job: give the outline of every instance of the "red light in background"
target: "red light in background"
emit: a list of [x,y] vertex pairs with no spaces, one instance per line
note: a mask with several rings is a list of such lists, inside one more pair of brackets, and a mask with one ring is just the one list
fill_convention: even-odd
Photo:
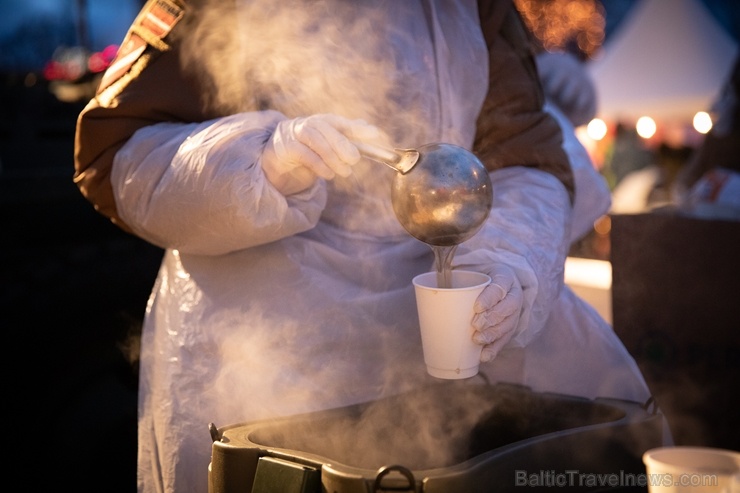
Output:
[[100,73],[107,69],[107,68],[115,57],[117,53],[118,47],[115,45],[109,45],[101,51],[91,54],[88,60],[88,70],[93,73]]
[[103,71],[109,66],[109,61],[106,60],[101,52],[96,52],[91,54],[89,58],[87,63],[89,71],[93,73],[98,73]]

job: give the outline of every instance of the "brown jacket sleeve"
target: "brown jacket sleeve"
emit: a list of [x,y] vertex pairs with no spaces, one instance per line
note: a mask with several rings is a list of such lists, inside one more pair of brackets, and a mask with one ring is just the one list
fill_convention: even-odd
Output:
[[199,122],[214,116],[204,113],[199,96],[200,92],[194,79],[187,76],[179,61],[177,37],[177,29],[182,29],[185,6],[178,0],[149,0],[135,20],[125,38],[114,61],[104,76],[95,98],[91,100],[78,117],[76,129],[74,163],[75,168],[74,181],[84,196],[94,205],[97,210],[125,230],[130,231],[129,227],[118,217],[110,180],[110,174],[115,154],[138,129],[159,122]]
[[489,50],[489,89],[478,120],[474,151],[489,170],[512,166],[528,166],[551,173],[564,184],[572,200],[574,195],[574,179],[568,158],[562,147],[563,138],[561,130],[555,119],[543,110],[544,95],[539,79],[534,59],[534,44],[517,10],[511,1],[481,0],[479,6],[482,27]]

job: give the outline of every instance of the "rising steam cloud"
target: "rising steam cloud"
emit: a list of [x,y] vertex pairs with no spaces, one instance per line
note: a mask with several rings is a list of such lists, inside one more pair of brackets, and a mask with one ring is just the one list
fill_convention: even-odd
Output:
[[[234,2],[211,1],[203,15],[189,27],[184,42],[185,66],[206,67],[206,74],[213,88],[209,104],[226,111],[250,111],[269,108],[280,111],[290,118],[319,113],[334,113],[350,118],[360,118],[381,127],[396,139],[419,143],[419,135],[414,135],[415,121],[423,117],[423,101],[400,101],[396,85],[409,78],[418,68],[399,66],[386,41],[391,38],[404,45],[412,34],[404,32],[388,32],[377,5],[356,2],[311,2],[276,2],[269,0]],[[237,13],[230,9],[233,2],[239,4]]]

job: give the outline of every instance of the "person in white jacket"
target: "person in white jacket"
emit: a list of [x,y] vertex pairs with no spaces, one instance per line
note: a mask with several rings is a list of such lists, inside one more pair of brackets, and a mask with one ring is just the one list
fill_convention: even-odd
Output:
[[488,273],[494,280],[476,302],[475,340],[483,346],[481,372],[491,381],[517,382],[533,389],[590,397],[616,397],[644,402],[650,395],[637,367],[607,323],[563,285],[563,265],[570,241],[573,211],[595,217],[604,212],[580,204],[568,154],[588,164],[588,157],[543,109],[544,98],[522,23],[510,2],[433,1],[195,2],[152,0],[143,8],[95,97],[79,116],[75,154],[76,184],[97,209],[125,229],[166,250],[146,312],[141,343],[138,488],[143,492],[206,492],[210,446],[208,423],[227,424],[365,402],[432,383],[424,366],[411,278],[434,268],[431,248],[405,233],[393,213],[389,190],[395,171],[360,157],[353,139],[409,147],[443,141],[473,150],[490,171],[494,196],[491,214],[481,231],[458,247],[453,266]]

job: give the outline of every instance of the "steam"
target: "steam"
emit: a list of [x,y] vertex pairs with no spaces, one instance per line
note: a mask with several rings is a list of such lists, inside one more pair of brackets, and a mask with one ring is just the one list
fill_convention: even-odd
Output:
[[[447,467],[469,458],[471,431],[484,415],[491,411],[491,398],[477,386],[459,385],[440,385],[437,390],[415,392],[396,398],[391,398],[356,407],[355,412],[329,412],[321,419],[284,425],[267,426],[249,435],[256,443],[312,453],[355,467],[373,469],[392,464],[400,464],[411,469],[420,470]],[[443,389],[456,390],[455,399],[445,400],[449,395]]]
[[[385,2],[329,2],[321,0],[308,2],[261,0],[230,2],[208,0],[209,5],[183,31],[183,65],[198,68],[193,74],[209,87],[207,106],[220,114],[270,109],[281,112],[288,118],[331,113],[354,119],[362,119],[381,128],[396,147],[416,147],[433,139],[428,133],[439,119],[438,90],[432,77],[434,51],[429,38],[423,10],[417,2],[396,2],[390,10]],[[380,164],[365,160],[355,166],[351,177],[334,179],[326,185],[332,189],[323,219],[349,230],[364,231],[375,236],[407,235],[395,218],[390,197],[391,182],[395,172]],[[388,15],[401,16],[409,21],[389,22]]]
[[[371,470],[396,463],[414,470],[427,470],[451,467],[492,450],[534,437],[561,432],[568,429],[618,421],[626,415],[618,407],[581,400],[534,394],[517,387],[484,385],[480,380],[442,383],[370,403],[280,420],[253,423],[245,429],[251,442],[263,446],[283,448],[299,453],[312,453],[348,466]],[[585,456],[573,459],[573,463],[587,463],[594,458],[606,458],[616,454],[615,441],[606,440],[591,440]],[[651,444],[643,429],[631,436],[623,430],[614,429],[612,439],[633,447],[632,439],[645,441],[635,450],[643,450]]]
[[[206,67],[206,72],[198,75],[206,77],[214,88],[209,104],[220,111],[251,111],[268,108],[280,111],[290,118],[318,113],[334,113],[350,118],[361,118],[382,128],[397,139],[418,144],[420,136],[414,134],[415,124],[432,101],[402,101],[399,96],[403,82],[414,76],[412,68],[401,66],[386,41],[389,36],[401,44],[412,44],[409,32],[384,32],[389,24],[382,18],[384,9],[373,3],[364,6],[361,2],[276,2],[269,0],[222,2],[212,0],[200,19],[191,26],[184,40],[185,66]],[[237,4],[238,11],[233,11],[232,2]],[[231,21],[231,26],[225,27],[225,20]]]

